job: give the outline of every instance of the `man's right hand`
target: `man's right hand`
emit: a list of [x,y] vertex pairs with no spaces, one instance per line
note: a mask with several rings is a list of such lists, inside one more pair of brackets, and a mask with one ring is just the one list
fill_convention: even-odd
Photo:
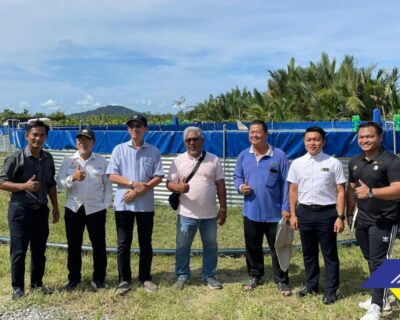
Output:
[[297,230],[298,228],[298,220],[297,216],[296,216],[292,213],[289,219],[290,225],[290,226],[293,230]]
[[37,192],[39,190],[40,186],[39,180],[38,182],[37,179],[36,175],[33,175],[29,180],[25,182],[24,190],[31,192]]
[[248,184],[246,180],[245,183],[241,185],[240,192],[241,190],[241,192],[244,196],[248,196],[252,191],[252,190]]
[[72,175],[73,181],[81,181],[85,179],[85,172],[81,170],[80,166],[79,164],[76,170]]
[[180,182],[176,184],[176,192],[182,193],[186,193],[189,192],[190,188],[190,185],[186,183],[183,181],[178,181]]

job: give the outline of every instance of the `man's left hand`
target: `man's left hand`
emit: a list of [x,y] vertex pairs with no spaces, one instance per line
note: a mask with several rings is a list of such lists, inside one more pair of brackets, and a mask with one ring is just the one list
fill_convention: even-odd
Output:
[[53,218],[52,223],[54,224],[58,223],[59,219],[59,209],[57,208],[53,208],[52,212]]
[[146,190],[147,184],[143,182],[134,182],[134,190],[139,194],[141,194],[145,192]]
[[335,223],[334,226],[334,231],[335,233],[339,233],[343,232],[344,228],[345,224],[344,226],[344,221],[342,219],[338,218],[337,218]]
[[135,200],[139,195],[139,194],[136,190],[132,189],[131,189],[127,191],[126,192],[122,198],[122,201],[126,203],[129,203]]
[[282,211],[281,214],[282,218],[284,218],[289,219],[290,217],[290,212],[288,211]]
[[220,209],[217,215],[217,217],[218,225],[222,226],[225,223],[227,215],[226,212],[226,210],[222,210]]

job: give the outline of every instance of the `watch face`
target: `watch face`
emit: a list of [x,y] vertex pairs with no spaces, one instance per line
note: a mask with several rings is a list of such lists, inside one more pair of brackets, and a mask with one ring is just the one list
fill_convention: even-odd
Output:
[[373,196],[373,194],[370,190],[367,195],[369,197],[367,198],[372,198]]

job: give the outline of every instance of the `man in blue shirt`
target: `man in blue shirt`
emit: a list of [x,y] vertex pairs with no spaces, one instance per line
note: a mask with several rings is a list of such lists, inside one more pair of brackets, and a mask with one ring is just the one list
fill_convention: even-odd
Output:
[[154,193],[153,188],[161,182],[164,175],[160,152],[157,148],[144,141],[144,135],[147,130],[147,118],[136,114],[129,118],[127,122],[128,129],[131,139],[127,142],[117,145],[114,149],[106,172],[109,176],[110,181],[117,184],[117,188],[113,207],[115,212],[118,243],[117,257],[119,276],[118,294],[123,294],[131,290],[131,278],[130,256],[134,221],[136,218],[139,245],[140,249],[139,268],[139,280],[147,291],[156,291],[157,287],[151,280],[151,267],[153,254],[152,247],[152,235],[154,215]]
[[243,215],[246,252],[246,260],[248,272],[251,278],[245,286],[245,290],[251,290],[261,283],[261,278],[264,274],[263,237],[266,236],[271,252],[274,281],[284,296],[292,295],[289,285],[288,271],[284,272],[280,267],[275,250],[275,241],[278,222],[282,216],[288,218],[289,214],[288,187],[286,179],[289,166],[286,154],[281,150],[272,146],[267,143],[268,131],[266,124],[260,120],[256,120],[251,123],[249,131],[249,139],[251,146],[240,153],[237,162],[234,175],[235,188],[244,195]]

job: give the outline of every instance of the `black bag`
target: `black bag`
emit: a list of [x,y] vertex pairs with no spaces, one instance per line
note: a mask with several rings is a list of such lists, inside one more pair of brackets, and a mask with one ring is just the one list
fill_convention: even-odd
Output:
[[[173,210],[177,210],[179,206],[180,201],[179,196],[180,198],[180,193],[178,192],[173,192],[173,193],[169,195],[168,201],[170,205]],[[200,165],[200,164],[204,159],[206,155],[206,153],[207,152],[203,151],[202,155],[199,159],[196,165],[192,171],[189,175],[186,180],[186,182],[187,184],[192,177],[193,177]]]
[[170,205],[173,210],[177,210],[179,206],[180,201],[179,196],[180,198],[180,193],[176,192],[174,192],[170,194],[168,200]]

